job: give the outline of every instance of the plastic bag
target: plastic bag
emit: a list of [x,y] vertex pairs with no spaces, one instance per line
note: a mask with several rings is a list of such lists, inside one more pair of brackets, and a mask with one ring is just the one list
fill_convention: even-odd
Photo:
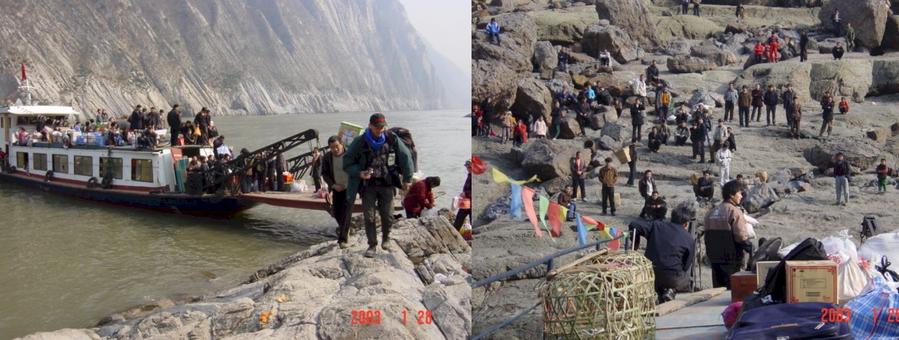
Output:
[[750,236],[750,239],[754,239],[756,238],[756,234],[754,230],[754,227],[759,224],[759,222],[748,214],[744,214],[744,218],[746,219],[747,223],[746,227],[747,231]]
[[882,256],[886,256],[891,263],[899,263],[899,233],[896,232],[880,234],[867,239],[858,249],[858,256],[872,263],[880,263]]
[[881,277],[875,277],[860,295],[848,302],[845,306],[851,309],[851,316],[850,321],[852,336],[857,339],[881,339],[894,338],[899,332],[899,323],[888,321],[895,316],[891,315],[899,306],[899,293]]
[[829,258],[838,263],[838,296],[840,301],[844,301],[853,298],[862,292],[869,281],[871,276],[861,269],[859,265],[859,260],[855,245],[851,240],[848,230],[844,229],[839,232],[837,236],[829,236],[821,240],[821,242]]

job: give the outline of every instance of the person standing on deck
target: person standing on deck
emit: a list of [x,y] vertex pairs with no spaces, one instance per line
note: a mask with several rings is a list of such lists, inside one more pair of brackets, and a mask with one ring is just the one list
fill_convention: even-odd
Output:
[[[403,190],[408,190],[412,178],[413,170],[412,158],[409,149],[393,134],[388,132],[386,117],[381,113],[374,113],[369,120],[369,126],[361,136],[355,138],[349,147],[344,158],[344,169],[349,176],[348,197],[355,197],[356,193],[361,193],[365,224],[365,228],[369,246],[364,255],[368,257],[374,257],[377,253],[378,242],[376,232],[375,219],[376,213],[380,216],[382,232],[381,248],[388,251],[391,249],[389,233],[393,223],[394,198],[396,193],[395,186],[403,186]],[[392,176],[389,169],[389,157],[391,153],[395,156],[395,165],[400,169],[401,183],[393,183]]]
[[174,146],[178,145],[178,138],[181,131],[181,125],[180,108],[178,104],[174,104],[172,109],[167,115],[167,122],[169,126],[171,138],[170,145]]
[[355,197],[347,197],[347,191],[349,180],[349,176],[343,169],[343,158],[346,150],[339,136],[329,136],[328,143],[329,150],[323,155],[321,165],[321,176],[328,185],[331,204],[330,212],[338,224],[337,232],[338,238],[338,244],[341,249],[346,249],[348,246],[348,234],[349,228],[347,223],[351,210],[347,207],[352,207],[355,203]]
[[144,129],[144,117],[142,113],[142,109],[141,105],[137,105],[128,120],[131,130],[140,130]]

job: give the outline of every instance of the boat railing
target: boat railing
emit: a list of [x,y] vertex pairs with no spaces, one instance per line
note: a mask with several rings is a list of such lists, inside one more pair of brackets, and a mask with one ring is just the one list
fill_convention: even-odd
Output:
[[[526,271],[539,266],[546,265],[547,268],[546,273],[552,272],[556,258],[589,248],[594,248],[597,252],[607,243],[612,241],[624,239],[627,244],[628,232],[611,239],[598,241],[574,247],[568,248],[532,261],[526,264],[502,273],[494,275],[470,284],[473,289],[484,287],[498,281],[504,281]],[[538,301],[535,305],[517,314],[513,317],[502,322],[492,325],[470,339],[474,340],[482,339],[511,324],[532,311],[543,303]]]

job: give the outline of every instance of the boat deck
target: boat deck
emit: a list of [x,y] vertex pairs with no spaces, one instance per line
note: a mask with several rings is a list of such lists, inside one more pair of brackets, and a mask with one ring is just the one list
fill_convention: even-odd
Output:
[[[242,193],[239,198],[253,201],[259,203],[263,203],[275,206],[327,211],[327,204],[325,200],[317,197],[314,193],[269,192]],[[361,200],[357,199],[352,210],[356,213],[362,212]],[[403,210],[399,200],[394,200],[394,210]]]

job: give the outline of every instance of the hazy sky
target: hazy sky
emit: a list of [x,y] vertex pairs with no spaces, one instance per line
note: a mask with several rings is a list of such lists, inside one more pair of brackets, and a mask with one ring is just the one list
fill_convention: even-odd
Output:
[[464,71],[470,72],[471,55],[470,2],[466,0],[399,0],[406,9],[408,19],[421,35],[425,39],[439,52]]

